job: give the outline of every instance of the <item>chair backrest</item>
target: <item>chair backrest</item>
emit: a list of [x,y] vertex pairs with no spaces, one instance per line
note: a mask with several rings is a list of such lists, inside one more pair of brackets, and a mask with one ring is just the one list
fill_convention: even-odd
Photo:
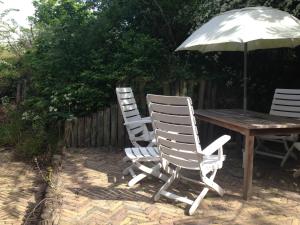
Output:
[[188,97],[170,96],[166,96],[147,94],[147,100],[150,114],[152,121],[158,148],[159,148],[161,156],[163,161],[163,165],[167,162],[182,168],[193,169],[199,169],[200,163],[198,163],[202,160],[201,149],[199,141],[192,103],[191,99]]
[[276,89],[274,95],[270,112],[271,115],[283,116],[296,118],[300,118],[300,89]]
[[[119,87],[121,88],[116,88],[116,92],[120,108],[123,116],[124,122],[130,122],[142,119],[136,103],[132,89],[129,87]],[[142,133],[148,132],[148,130],[145,124],[135,124],[133,125],[127,125],[126,127],[129,135],[132,134],[132,135],[136,135]]]

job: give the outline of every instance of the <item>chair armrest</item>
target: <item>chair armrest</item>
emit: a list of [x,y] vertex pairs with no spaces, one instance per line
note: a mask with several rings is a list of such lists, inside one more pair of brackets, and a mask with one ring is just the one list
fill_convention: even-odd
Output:
[[136,120],[128,122],[125,122],[124,124],[125,126],[129,125],[142,124],[152,123],[152,121],[150,117],[145,117],[143,118],[139,119],[141,120]]
[[221,147],[231,139],[231,136],[227,135],[224,135],[220,137],[213,142],[209,145],[202,151],[204,155],[211,155],[216,151],[220,149],[221,149]]

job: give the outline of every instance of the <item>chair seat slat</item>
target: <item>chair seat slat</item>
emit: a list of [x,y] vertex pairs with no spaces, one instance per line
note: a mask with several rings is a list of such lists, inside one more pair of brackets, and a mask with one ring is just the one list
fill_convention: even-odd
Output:
[[186,143],[173,142],[159,137],[160,140],[159,141],[160,144],[169,148],[173,148],[181,150],[191,151],[195,151],[196,147],[194,143],[190,144]]
[[119,93],[125,93],[132,92],[132,89],[129,87],[123,87],[119,88],[116,88],[116,91]]
[[125,111],[129,111],[136,110],[137,109],[137,105],[136,104],[132,104],[132,105],[121,106],[122,110]]
[[191,151],[185,151],[174,149],[169,148],[161,145],[160,148],[160,149],[162,152],[162,153],[174,156],[175,157],[182,158],[186,160],[190,160],[188,159],[195,160],[199,160],[200,157],[199,157],[198,153]]
[[187,104],[187,99],[185,98],[174,96],[164,96],[164,98],[161,98],[161,96],[155,95],[149,95],[149,101],[152,101],[150,102],[159,104],[174,105],[181,105],[186,106]]
[[122,106],[136,104],[136,102],[134,98],[130,98],[132,99],[125,99],[121,100],[121,104]]
[[200,169],[200,165],[199,161],[186,160],[182,158],[178,158],[174,157],[171,155],[166,154],[162,153],[162,155],[169,163],[173,164],[182,168],[194,170],[198,170]]
[[275,94],[274,98],[277,99],[293,100],[299,100],[300,95],[296,94],[298,95],[290,94]]
[[176,142],[185,143],[191,143],[191,144],[195,143],[195,140],[193,135],[187,135],[171,133],[160,130],[156,130],[156,135],[157,137],[161,137],[176,141]]
[[173,124],[186,125],[190,125],[191,123],[191,118],[188,116],[180,116],[168,115],[155,112],[151,112],[153,113],[151,115],[154,120],[159,120],[157,121]]
[[276,88],[275,93],[286,94],[300,94],[300,89],[277,89]]
[[140,127],[137,127],[133,129],[131,129],[131,133],[134,135],[136,135],[141,134],[142,136],[144,129],[144,127],[142,126],[138,126]]
[[185,134],[193,134],[193,130],[191,126],[179,125],[170,124],[161,122],[159,121],[155,121],[154,124],[154,126],[158,129],[162,130],[175,132]]
[[270,113],[272,115],[282,116],[294,118],[300,118],[300,113],[294,112],[286,112],[274,110],[271,110]]
[[289,106],[281,105],[272,105],[271,110],[276,110],[286,112],[300,112],[300,107]]
[[274,99],[272,103],[273,104],[285,106],[300,106],[300,97],[299,100],[295,101],[297,100],[288,100]]
[[173,106],[157,104],[153,103],[151,106],[152,110],[156,112],[169,114],[176,115],[184,115],[188,116],[189,114],[189,109],[185,106]]
[[125,117],[128,119],[130,119],[128,117],[138,116],[139,120],[141,117],[139,112],[136,108],[135,110],[129,111],[124,112]]

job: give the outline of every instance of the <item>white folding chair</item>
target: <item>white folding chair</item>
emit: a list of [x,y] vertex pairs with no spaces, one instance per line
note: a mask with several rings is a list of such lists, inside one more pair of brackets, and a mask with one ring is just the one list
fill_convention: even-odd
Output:
[[[154,197],[155,202],[160,199],[160,195],[192,205],[189,209],[189,215],[193,214],[209,190],[215,190],[221,197],[224,193],[223,189],[214,181],[217,170],[222,168],[223,162],[225,159],[225,155],[223,155],[223,145],[230,140],[230,136],[225,135],[216,140],[207,147],[202,150],[199,141],[192,103],[191,99],[188,97],[166,96],[153,95],[147,94],[148,105],[158,147],[162,162],[163,171],[169,175],[168,179]],[[196,199],[192,200],[188,198],[177,195],[167,190],[176,179],[183,179],[205,186]],[[192,178],[184,176],[180,173],[182,169],[199,171],[200,179],[196,180]]]
[[[149,131],[146,124],[152,122],[150,117],[142,118],[137,107],[135,99],[131,87],[123,87],[121,88],[116,88],[116,92],[119,104],[123,117],[124,121],[128,134],[130,140],[134,148],[125,148],[126,155],[123,159],[124,162],[131,162],[130,166],[123,170],[123,174],[126,175],[131,174],[132,178],[127,185],[132,186],[137,183],[144,178],[149,174],[151,174],[162,179],[166,179],[166,176],[160,173],[160,157],[156,148],[151,146],[155,145],[154,133]],[[141,142],[147,143],[146,147],[141,146]],[[136,175],[135,169],[142,173]]]
[[124,126],[125,124],[128,134],[129,138],[133,146],[137,147],[141,147],[140,142],[144,142],[148,143],[147,147],[155,145],[153,132],[150,132],[145,124],[151,124],[151,120],[150,117],[146,117],[142,118],[139,111],[131,88],[129,87],[122,87],[120,88],[116,88],[116,92],[119,104],[123,116],[124,122]]
[[[297,156],[293,153],[293,148],[291,148],[292,144],[298,140],[298,134],[291,134],[289,135],[264,135],[256,137],[257,143],[255,150],[255,154],[258,154],[276,158],[282,159],[280,166],[283,167],[288,158],[291,156],[297,160]],[[297,119],[300,119],[300,89],[276,89],[274,95],[270,112],[270,115],[289,117]],[[284,148],[285,152],[282,153],[273,151],[268,147],[266,146],[267,142],[274,142],[282,144]]]

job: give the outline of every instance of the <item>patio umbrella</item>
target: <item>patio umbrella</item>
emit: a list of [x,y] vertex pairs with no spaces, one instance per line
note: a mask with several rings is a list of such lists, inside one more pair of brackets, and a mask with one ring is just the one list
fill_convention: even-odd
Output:
[[240,9],[228,11],[218,15],[200,27],[178,47],[175,51],[184,50],[196,50],[201,52],[222,51],[244,51],[244,90],[243,109],[247,110],[247,52],[253,50],[286,47],[294,47],[300,44],[300,20],[286,12],[276,9],[268,7],[249,7]]

